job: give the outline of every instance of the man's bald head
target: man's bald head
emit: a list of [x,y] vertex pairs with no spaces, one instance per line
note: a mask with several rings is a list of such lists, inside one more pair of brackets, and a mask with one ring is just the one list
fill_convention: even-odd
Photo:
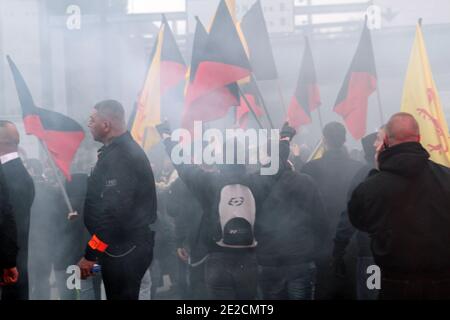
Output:
[[20,141],[20,137],[19,133],[15,124],[9,121],[5,120],[0,120],[0,154],[6,154],[12,152],[17,152]]
[[385,129],[387,144],[391,146],[407,142],[420,142],[420,131],[418,123],[412,115],[408,113],[401,112],[393,115],[388,122]]
[[123,107],[118,101],[112,100],[105,100],[98,103],[94,106],[94,110],[90,117],[89,123],[89,127],[93,136],[94,140],[107,144],[113,138],[122,135],[126,131],[125,118],[125,113]]
[[96,104],[94,107],[98,114],[106,120],[111,122],[116,128],[121,129],[125,126],[125,114],[123,106],[119,102],[115,100],[105,100]]

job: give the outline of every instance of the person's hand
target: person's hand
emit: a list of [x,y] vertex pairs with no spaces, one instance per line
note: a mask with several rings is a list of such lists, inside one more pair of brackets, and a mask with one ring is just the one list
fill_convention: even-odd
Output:
[[163,121],[163,122],[155,126],[156,129],[160,135],[162,139],[165,139],[171,135],[171,131],[169,122],[166,120]]
[[93,275],[92,272],[93,267],[96,262],[97,261],[92,261],[88,260],[83,257],[78,263],[78,267],[80,268],[81,274],[81,279],[85,279],[88,277]]
[[19,273],[16,267],[12,267],[14,268],[3,269],[3,282],[0,283],[0,285],[8,285],[13,284],[17,282],[19,277]]
[[333,270],[333,272],[336,277],[343,278],[346,276],[346,266],[343,257],[334,257],[332,260],[331,266]]
[[292,127],[290,127],[288,122],[285,122],[280,132],[280,138],[281,140],[285,140],[285,138],[288,138],[290,142],[295,135],[296,134],[296,130]]
[[298,144],[294,143],[295,144],[292,144],[291,148],[292,154],[296,157],[300,156],[300,146]]
[[386,143],[381,143],[377,146],[375,154],[375,167],[378,171],[379,169],[379,155],[386,149],[385,144]]
[[187,262],[189,258],[189,254],[185,248],[177,248],[177,254],[180,259],[185,262]]

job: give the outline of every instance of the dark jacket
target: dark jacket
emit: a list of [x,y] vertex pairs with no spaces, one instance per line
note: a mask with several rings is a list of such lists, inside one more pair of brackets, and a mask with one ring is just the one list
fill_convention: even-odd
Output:
[[303,166],[302,173],[310,175],[316,183],[323,197],[327,213],[328,233],[322,235],[322,240],[327,248],[331,251],[333,238],[339,219],[341,212],[345,210],[347,203],[347,195],[351,181],[357,172],[363,165],[363,164],[350,158],[346,150],[342,148],[343,149],[331,150],[326,151],[320,159],[310,161]]
[[289,160],[291,160],[290,161],[294,167],[295,171],[301,173],[301,171],[306,162],[302,160],[300,156],[296,156],[292,155]]
[[11,268],[16,266],[16,260],[18,251],[17,236],[17,227],[12,207],[9,201],[9,194],[5,178],[2,167],[0,165],[0,273],[5,268]]
[[326,231],[326,213],[322,198],[316,185],[311,177],[291,170],[285,170],[273,186],[263,205],[261,210],[256,217],[255,232],[258,244],[256,249],[258,264],[268,266],[275,266],[294,265],[314,261],[317,255],[322,249],[321,235]]
[[190,251],[191,262],[194,263],[202,259],[206,254],[206,249],[204,245],[204,230],[201,229],[201,219],[203,214],[202,209],[198,201],[190,191],[182,180],[178,177],[170,186],[167,192],[167,211],[169,215],[173,217],[175,226],[175,239],[177,248],[186,248]]
[[370,234],[372,241],[371,246],[375,261],[384,273],[388,272],[406,274],[439,273],[450,269],[450,193],[450,169],[430,161],[428,152],[418,143],[409,142],[394,146],[382,152],[379,157],[380,171],[372,175],[354,191],[348,207],[350,220],[355,227]]
[[15,159],[7,162],[2,165],[8,187],[9,197],[14,213],[17,226],[17,236],[19,249],[17,257],[17,265],[20,276],[18,282],[10,286],[5,287],[2,291],[2,300],[28,300],[29,296],[28,273],[28,250],[30,223],[30,213],[35,194],[34,185],[33,180],[24,166],[20,158]]
[[[256,210],[256,218],[261,210],[262,205],[270,191],[271,187],[280,175],[260,175],[259,172],[254,174],[247,174],[243,165],[223,165],[221,172],[208,172],[195,165],[179,164],[173,164],[178,172],[179,176],[199,202],[202,208],[203,214],[201,224],[205,231],[206,246],[208,247],[208,252],[232,252],[253,250],[246,248],[241,249],[221,247],[215,243],[221,239],[222,235],[220,226],[218,209],[220,200],[220,193],[224,186],[235,184],[240,184],[248,187],[251,191],[255,200]],[[285,157],[284,160],[280,160],[280,168],[279,173],[283,171],[282,165],[286,163],[287,158],[289,154],[289,143],[286,141],[280,141],[279,151],[280,157]],[[175,143],[166,138],[164,142],[166,146],[167,152],[170,156]]]
[[[341,213],[334,240],[333,257],[343,257],[345,254],[346,248],[349,244],[352,237],[356,234],[358,249],[358,257],[370,257],[372,256],[370,248],[370,239],[367,233],[363,232],[358,232],[356,228],[350,222],[347,209]],[[359,170],[352,180],[348,194],[348,200],[350,200],[352,194],[358,185],[366,179],[370,171],[374,169],[373,164],[367,164]]]
[[28,172],[24,166],[21,159],[18,158],[13,160],[9,161],[2,165],[9,192],[9,199],[14,212],[17,228],[18,243],[19,247],[18,264],[27,265],[28,255],[28,246],[30,223],[30,213],[35,194],[34,184],[32,179]]
[[[120,245],[132,241],[138,242],[143,237],[151,237],[149,225],[155,222],[157,205],[154,177],[150,164],[143,150],[132,138],[130,134],[127,132],[112,141],[109,145],[103,147],[99,150],[98,161],[88,181],[88,186],[84,212],[84,219],[86,227],[91,234],[108,246],[113,245]],[[102,250],[95,250],[88,244],[85,256],[88,260],[94,260]]]

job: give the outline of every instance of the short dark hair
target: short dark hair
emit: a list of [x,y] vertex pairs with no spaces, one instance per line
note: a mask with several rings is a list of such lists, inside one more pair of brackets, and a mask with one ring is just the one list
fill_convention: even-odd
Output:
[[94,107],[95,110],[102,115],[112,120],[123,121],[125,120],[125,112],[123,107],[121,103],[115,100],[105,100],[98,102]]
[[346,140],[346,130],[344,126],[340,123],[338,122],[329,122],[323,129],[323,135],[325,139],[328,146],[332,148],[341,148],[345,142]]

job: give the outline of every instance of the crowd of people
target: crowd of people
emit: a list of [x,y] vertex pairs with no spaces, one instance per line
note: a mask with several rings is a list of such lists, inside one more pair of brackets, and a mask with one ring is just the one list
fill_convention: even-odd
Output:
[[[450,298],[450,252],[448,248],[450,224],[450,169],[433,162],[420,143],[420,132],[416,120],[406,112],[393,115],[385,125],[362,139],[362,152],[347,152],[345,127],[337,122],[328,123],[323,130],[323,156],[307,162],[302,148],[293,142],[297,131],[286,123],[280,130],[279,153],[279,171],[274,175],[263,175],[244,164],[197,165],[170,162],[170,155],[176,143],[171,140],[171,129],[167,122],[157,126],[166,153],[165,160],[160,166],[150,164],[149,158],[126,130],[124,110],[118,101],[106,100],[95,105],[88,125],[94,140],[104,145],[98,150],[98,158],[89,173],[88,165],[79,165],[80,172],[74,172],[64,186],[77,217],[68,221],[66,204],[55,174],[46,163],[20,155],[18,130],[12,122],[0,120],[0,267],[2,271],[1,296],[4,300],[47,299],[102,299],[102,282],[107,299],[194,299],[245,300],[262,299],[295,300],[352,299],[364,300],[385,299],[425,299]],[[67,286],[67,267],[79,265],[81,288],[74,290]],[[370,266],[377,266],[380,271],[379,285],[369,286]],[[101,269],[100,274],[93,270],[98,263]]]

